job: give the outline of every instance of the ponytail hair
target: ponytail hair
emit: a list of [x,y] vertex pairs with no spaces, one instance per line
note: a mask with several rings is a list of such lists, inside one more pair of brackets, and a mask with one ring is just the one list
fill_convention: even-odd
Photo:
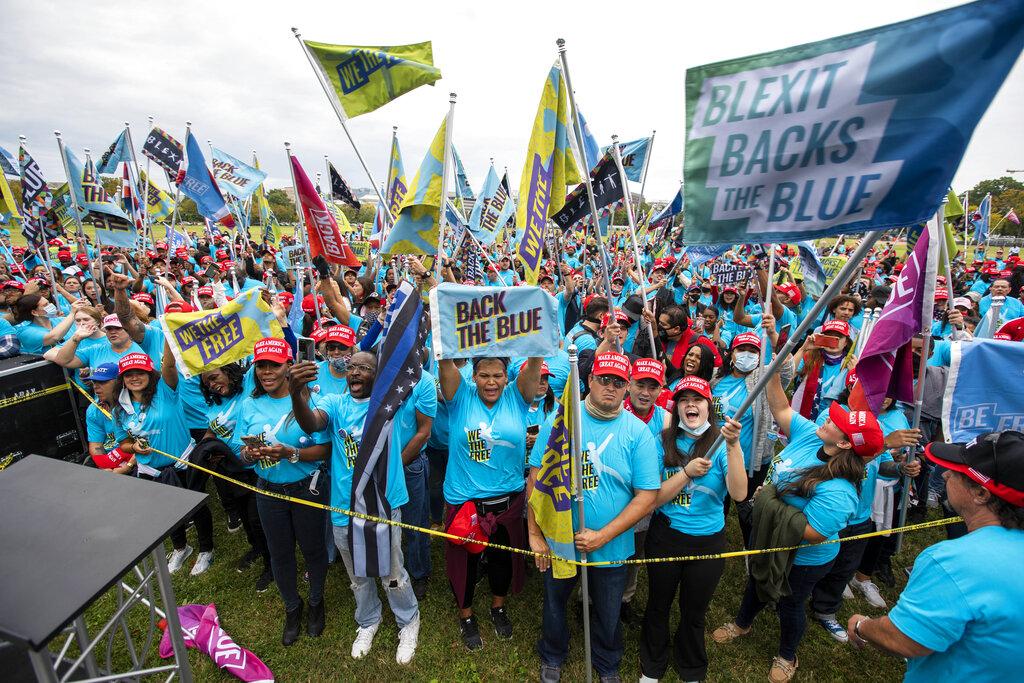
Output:
[[862,459],[850,449],[844,449],[830,457],[827,462],[817,466],[805,469],[798,479],[786,485],[781,493],[798,496],[804,498],[810,498],[818,484],[834,479],[844,479],[853,484],[859,495],[865,472],[865,465]]

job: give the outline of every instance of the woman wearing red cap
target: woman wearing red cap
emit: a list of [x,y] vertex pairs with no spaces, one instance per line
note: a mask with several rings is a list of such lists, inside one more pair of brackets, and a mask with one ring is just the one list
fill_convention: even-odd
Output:
[[[824,323],[821,334],[810,335],[793,357],[797,375],[802,381],[794,393],[792,404],[799,414],[813,421],[845,390],[847,375],[857,360],[847,353],[853,338],[853,332],[849,322],[841,320],[829,320]],[[824,342],[831,343],[827,347]]]
[[[767,473],[765,487],[755,499],[753,548],[768,547],[770,534],[759,528],[758,511],[762,496],[780,497],[782,505],[771,506],[772,510],[783,511],[788,505],[800,511],[806,522],[800,537],[803,543],[817,543],[830,539],[834,540],[855,514],[858,506],[858,487],[864,479],[865,465],[884,448],[884,437],[875,417],[867,411],[846,412],[837,405],[832,406],[829,419],[821,428],[792,409],[777,374],[769,380],[766,391],[769,406],[781,432],[789,439],[787,446],[775,456]],[[802,547],[796,551],[786,579],[791,593],[783,596],[777,581],[772,582],[774,556],[753,556],[750,561],[750,573],[736,620],[715,630],[712,635],[716,642],[724,644],[749,633],[759,612],[776,596],[780,627],[780,644],[768,677],[775,683],[784,683],[794,677],[798,664],[796,651],[806,629],[805,603],[816,583],[828,573],[839,551],[838,543]]]
[[[254,467],[260,489],[326,505],[330,486],[329,478],[319,466],[328,453],[329,435],[321,432],[310,434],[303,431],[294,418],[287,378],[293,359],[292,349],[284,339],[265,338],[255,344],[254,353],[256,384],[251,396],[242,403],[233,436],[244,460]],[[325,510],[266,496],[258,496],[257,507],[269,550],[274,579],[282,598],[286,613],[281,643],[288,647],[298,639],[304,604],[297,587],[296,543],[302,552],[309,578],[307,634],[316,637],[322,633],[325,621],[324,590],[327,568],[325,534],[327,519]],[[246,442],[265,444],[257,447]]]
[[[721,431],[727,443],[711,454],[708,450],[720,432],[711,410],[711,388],[707,381],[693,375],[684,378],[673,395],[674,410],[662,435],[661,487],[657,497],[657,507],[647,534],[645,551],[648,558],[671,557],[719,553],[725,550],[725,521],[722,511],[727,495],[737,501],[746,497],[747,481],[739,439],[741,430],[740,422],[729,419]],[[703,680],[707,674],[708,660],[705,644],[705,618],[710,603],[725,567],[724,559],[652,564],[647,567],[649,590],[640,641],[641,681],[657,680],[665,675],[670,658],[681,680]],[[674,638],[670,637],[669,616],[678,591],[680,622]]]

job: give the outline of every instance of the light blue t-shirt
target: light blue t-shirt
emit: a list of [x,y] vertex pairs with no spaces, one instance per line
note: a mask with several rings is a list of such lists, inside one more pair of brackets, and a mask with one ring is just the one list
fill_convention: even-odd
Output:
[[[119,442],[131,436],[142,436],[147,438],[152,448],[181,458],[192,442],[185,423],[178,393],[160,378],[156,391],[150,404],[144,407],[139,403],[132,400],[133,413],[129,414],[119,407],[113,412],[117,426],[117,438]],[[175,460],[155,452],[146,455],[136,454],[136,461],[140,464],[159,469],[174,463]]]
[[104,337],[96,340],[88,339],[81,342],[75,352],[76,357],[82,362],[85,367],[94,368],[104,364],[110,363],[117,365],[121,357],[129,353],[144,353],[143,349],[136,342],[131,342],[127,349],[119,353],[113,350],[108,340]]
[[39,325],[33,321],[25,321],[15,326],[15,330],[20,342],[21,353],[34,354],[41,355],[52,346],[44,346],[44,338],[51,331]]
[[[838,532],[846,527],[856,512],[858,504],[858,494],[853,484],[844,479],[832,479],[817,484],[809,498],[792,495],[782,495],[782,501],[803,511],[810,526],[827,539],[834,540],[838,538]],[[765,479],[774,484],[781,491],[786,485],[799,479],[804,470],[824,463],[818,457],[818,452],[824,443],[816,436],[817,424],[794,412],[791,422],[789,444],[773,458]],[[833,543],[798,549],[793,564],[801,566],[816,566],[826,564],[839,554],[839,543]]]
[[[719,381],[712,389],[712,394],[716,404],[716,413],[722,414],[718,422],[720,428],[725,425],[724,417],[733,417],[748,394],[745,377],[736,377],[730,373]],[[740,444],[743,454],[745,467],[749,467],[753,449],[754,410],[746,410],[739,421],[741,425]]]
[[[331,437],[325,432],[305,433],[294,418],[290,396],[275,398],[265,394],[257,398],[249,396],[242,403],[234,431],[232,449],[240,453],[242,436],[261,436],[270,445],[280,444],[297,448],[306,448],[314,445],[328,443]],[[252,467],[259,477],[269,482],[279,484],[293,483],[309,477],[318,466],[316,461],[291,463],[284,459],[274,463],[257,461]]]
[[525,429],[528,407],[515,382],[509,382],[493,407],[488,408],[479,397],[474,383],[463,380],[448,405],[449,441],[449,455],[443,491],[445,500],[451,504],[460,504],[471,499],[485,499],[523,490],[525,484],[523,457],[525,450]]
[[[328,422],[325,432],[331,436],[331,507],[349,510],[351,505],[352,478],[371,398],[358,399],[347,393],[321,396],[316,399],[314,406],[326,415]],[[409,501],[401,458],[401,449],[394,438],[390,442],[386,496],[391,508],[395,509]],[[332,525],[343,527],[350,524],[350,516],[331,510]]]
[[196,429],[208,429],[209,423],[205,410],[206,404],[200,385],[201,381],[200,376],[196,375],[188,379],[179,378],[177,390],[179,394],[186,424],[189,430]]
[[[682,533],[697,536],[707,536],[717,533],[723,529],[725,524],[724,507],[725,498],[728,494],[726,482],[727,468],[727,458],[726,447],[724,443],[709,458],[712,464],[707,473],[695,480],[689,481],[674,498],[657,509],[668,518],[671,528]],[[676,447],[684,457],[694,448],[695,440],[685,434],[676,440]],[[663,456],[659,458],[662,482],[667,480],[682,469],[681,467],[665,467]]]
[[103,450],[108,452],[118,446],[117,429],[114,420],[101,412],[95,405],[90,403],[86,411],[87,438],[88,442],[101,444]]
[[[569,377],[570,369],[568,355],[565,350],[559,349],[556,353],[543,359],[552,374],[549,378],[549,385],[556,397],[561,396]],[[513,382],[518,378],[519,370],[524,362],[529,359],[525,357],[515,357],[509,363],[509,381]]]
[[956,539],[942,541],[923,550],[916,559],[908,584],[888,616],[893,625],[909,638],[934,652],[928,656],[909,659],[904,681],[910,683],[932,683],[939,681],[1019,681],[1021,677],[1021,644],[1024,640],[1024,621],[1021,617],[1021,607],[1024,603],[1024,580],[1020,571],[1024,564],[1024,531],[987,525]]
[[[582,481],[586,527],[595,530],[603,528],[622,512],[635,496],[635,490],[658,490],[660,486],[659,466],[654,439],[646,425],[625,409],[613,420],[600,420],[593,417],[584,409],[581,413],[583,439],[581,457],[583,474]],[[627,530],[587,556],[590,561],[621,561],[629,558],[635,553],[633,529]],[[530,453],[529,463],[531,467],[540,467],[554,421],[554,413],[542,428]],[[573,505],[573,529],[579,529],[577,506]]]
[[[436,384],[433,375],[424,369],[420,378],[398,410],[393,423],[392,442],[393,446],[397,446],[399,454],[411,440],[417,431],[417,421],[416,414],[420,413],[432,419],[437,415],[439,402],[437,397]],[[425,442],[420,451],[427,447]]]
[[241,391],[233,396],[220,398],[220,403],[207,403],[204,397],[200,405],[206,421],[205,427],[215,436],[231,447],[236,456],[239,456],[242,442],[234,438],[242,405],[246,398],[250,397],[255,385],[254,371],[254,365],[244,374]]
[[309,386],[310,393],[314,398],[336,394],[348,393],[347,376],[338,378],[331,373],[328,359],[317,363],[317,381]]

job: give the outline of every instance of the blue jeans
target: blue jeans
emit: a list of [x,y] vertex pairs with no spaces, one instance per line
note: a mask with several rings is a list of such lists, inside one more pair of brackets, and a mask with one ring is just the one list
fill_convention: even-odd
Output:
[[[422,453],[404,467],[404,471],[409,500],[401,509],[404,521],[415,526],[430,527],[430,507],[427,486],[430,466],[426,455]],[[423,533],[403,530],[403,539],[405,543],[406,569],[413,580],[427,579],[431,572],[430,536]]]
[[[409,576],[404,567],[401,545],[401,528],[392,525],[390,534],[391,544],[391,575],[379,578],[399,628],[403,627],[416,619],[418,615],[418,603],[409,580]],[[354,616],[355,620],[360,627],[369,627],[380,622],[382,618],[382,604],[373,578],[354,576],[352,557],[348,547],[348,541],[351,525],[332,527],[336,546],[341,555],[350,579],[352,589],[356,604]],[[401,521],[401,512],[396,510],[392,515],[392,520]]]
[[[593,665],[600,676],[617,673],[623,653],[622,627],[619,616],[627,575],[626,566],[602,568],[588,567],[588,579],[591,602],[591,644]],[[568,602],[579,576],[568,579],[554,579],[550,568],[544,575],[544,598],[541,636],[537,644],[537,650],[543,664],[560,668],[568,655],[570,634],[566,614]]]

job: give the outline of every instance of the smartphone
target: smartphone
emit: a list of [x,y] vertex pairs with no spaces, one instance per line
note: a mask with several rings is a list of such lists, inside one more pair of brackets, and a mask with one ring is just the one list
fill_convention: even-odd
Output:
[[262,436],[241,436],[241,439],[246,446],[253,449],[257,449],[267,445],[265,441]]
[[215,275],[219,273],[220,271],[219,267],[215,264],[210,264],[207,268],[205,272],[206,278],[213,279]]
[[834,349],[838,349],[840,338],[824,334],[815,334],[813,338],[814,344],[822,348]]
[[310,338],[301,337],[297,339],[298,345],[299,355],[302,360],[315,361],[315,341]]

